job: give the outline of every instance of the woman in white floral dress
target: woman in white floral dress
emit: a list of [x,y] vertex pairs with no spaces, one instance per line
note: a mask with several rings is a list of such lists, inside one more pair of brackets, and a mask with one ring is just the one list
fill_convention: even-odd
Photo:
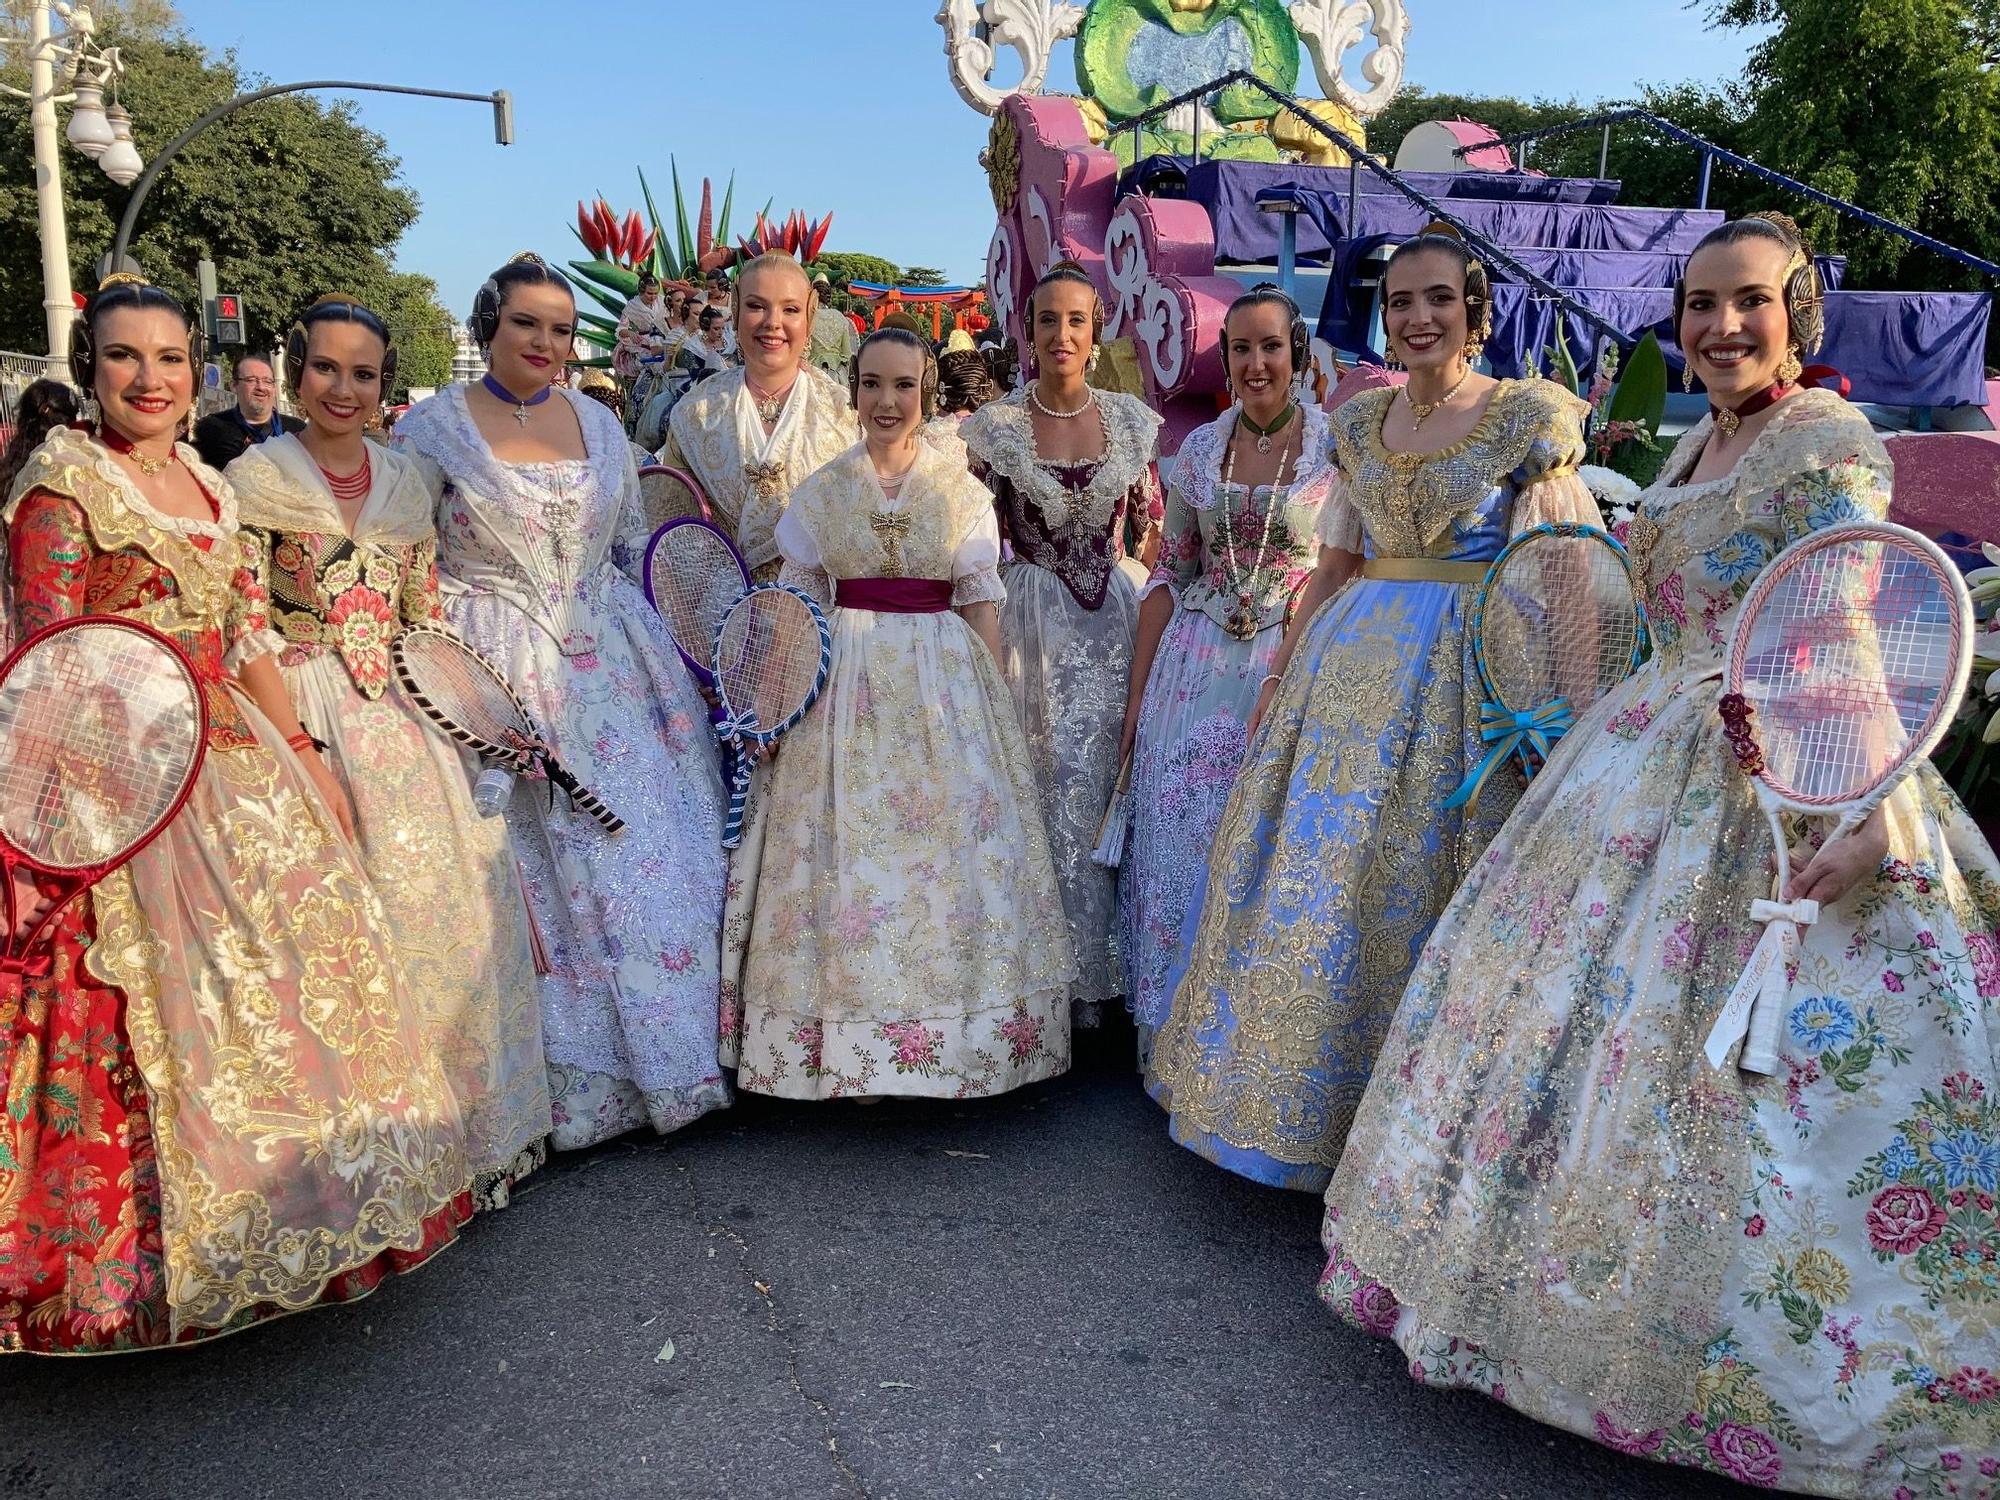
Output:
[[1399,1343],[1419,1381],[1472,1388],[1627,1453],[1702,1467],[1746,1483],[1846,1497],[1993,1496],[2000,1469],[2000,1113],[1992,1009],[2000,991],[2000,866],[1934,769],[1921,767],[1856,834],[1803,857],[1787,896],[1821,902],[1791,984],[1780,1075],[1766,1080],[1706,1062],[1704,1041],[1758,934],[1749,903],[1770,894],[1768,826],[1726,742],[1715,700],[1723,646],[1748,583],[1788,542],[1813,529],[1884,514],[1892,470],[1866,420],[1829,392],[1797,390],[1799,356],[1817,343],[1818,308],[1809,257],[1789,224],[1754,219],[1718,229],[1689,262],[1679,335],[1717,413],[1681,442],[1631,528],[1658,639],[1653,661],[1578,722],[1436,927],[1399,1010],[1327,1199],[1322,1297],[1349,1320]]
[[718,1058],[720,926],[725,876],[719,767],[705,707],[643,592],[625,573],[646,538],[631,450],[615,417],[596,401],[548,384],[575,333],[575,304],[562,279],[536,258],[519,256],[490,280],[474,310],[475,334],[490,347],[491,373],[478,385],[453,387],[413,409],[397,426],[397,443],[420,458],[441,490],[437,524],[443,610],[452,627],[499,668],[552,739],[560,760],[626,822],[615,838],[543,784],[519,783],[506,811],[551,972],[542,981],[542,1018],[557,1149],[577,1149],[640,1127],[668,1133],[729,1100]]
[[856,359],[856,404],[867,440],[811,475],[794,493],[776,531],[788,582],[820,597],[833,615],[832,667],[824,693],[773,762],[768,823],[746,959],[739,1086],[748,1091],[802,1098],[990,1095],[1062,1072],[1070,1061],[1072,947],[1027,751],[998,662],[999,532],[989,493],[967,471],[965,449],[949,434],[918,433],[934,411],[937,365],[918,336],[892,328],[871,336]]

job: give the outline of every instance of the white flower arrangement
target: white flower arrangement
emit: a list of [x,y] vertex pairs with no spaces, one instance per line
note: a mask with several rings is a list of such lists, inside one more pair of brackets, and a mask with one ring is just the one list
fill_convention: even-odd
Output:
[[1607,467],[1596,465],[1582,465],[1577,474],[1597,501],[1607,529],[1622,538],[1624,530],[1635,516],[1642,491],[1640,486],[1627,476]]

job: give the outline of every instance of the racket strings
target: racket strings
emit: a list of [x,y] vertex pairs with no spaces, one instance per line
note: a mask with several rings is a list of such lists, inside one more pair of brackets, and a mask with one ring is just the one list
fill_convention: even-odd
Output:
[[722,538],[703,527],[683,526],[667,531],[660,539],[651,576],[655,604],[683,652],[700,661],[710,660],[723,615],[748,587],[736,555]]
[[1631,578],[1621,558],[1610,546],[1593,538],[1550,535],[1522,544],[1504,563],[1486,592],[1480,624],[1480,658],[1497,697],[1506,707],[1519,711],[1535,710],[1561,696],[1579,713],[1631,674],[1641,630]]
[[411,630],[399,641],[400,657],[412,685],[444,716],[462,731],[496,746],[508,746],[532,739],[533,732],[508,690],[471,654],[453,639]]
[[21,657],[0,690],[0,832],[19,852],[54,868],[80,868],[112,861],[145,838],[176,803],[200,754],[201,721],[196,685],[170,653],[149,637],[121,627],[80,627],[63,632]]
[[716,675],[725,705],[731,716],[749,718],[758,730],[768,731],[794,718],[811,699],[818,684],[821,661],[821,641],[810,611],[800,598],[773,588],[750,595],[730,610],[723,626],[716,656]]
[[1877,538],[1828,545],[1799,557],[1763,594],[1736,653],[1741,693],[1754,711],[1748,729],[1763,755],[1765,777],[1782,795],[1808,801],[1841,801],[1860,796],[1896,771],[1945,710],[1951,686],[1947,669],[1956,645],[1954,592],[1926,557]]

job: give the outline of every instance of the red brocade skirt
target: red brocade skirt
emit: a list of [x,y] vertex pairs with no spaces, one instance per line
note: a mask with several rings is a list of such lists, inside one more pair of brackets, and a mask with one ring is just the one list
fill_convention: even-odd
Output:
[[[148,1093],[131,1054],[122,990],[101,984],[85,969],[84,956],[96,934],[86,897],[60,916],[52,939],[53,967],[47,976],[26,981],[18,998],[0,988],[0,1353],[89,1354],[195,1343],[263,1322],[283,1310],[255,1307],[223,1328],[170,1334],[161,1228],[161,1196]],[[424,1222],[424,1242],[415,1250],[386,1252],[328,1283],[318,1305],[354,1300],[372,1291],[391,1275],[413,1269],[453,1242],[472,1209],[468,1192]]]

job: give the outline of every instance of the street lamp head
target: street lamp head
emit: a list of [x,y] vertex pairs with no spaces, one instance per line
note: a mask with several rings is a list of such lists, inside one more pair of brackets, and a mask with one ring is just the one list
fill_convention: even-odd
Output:
[[107,116],[115,137],[114,143],[99,156],[99,167],[119,186],[130,186],[144,169],[144,163],[133,142],[129,115],[121,104],[113,103]]
[[98,158],[111,148],[117,139],[113,125],[103,106],[101,84],[78,81],[75,90],[75,101],[65,136],[71,144],[87,156]]

